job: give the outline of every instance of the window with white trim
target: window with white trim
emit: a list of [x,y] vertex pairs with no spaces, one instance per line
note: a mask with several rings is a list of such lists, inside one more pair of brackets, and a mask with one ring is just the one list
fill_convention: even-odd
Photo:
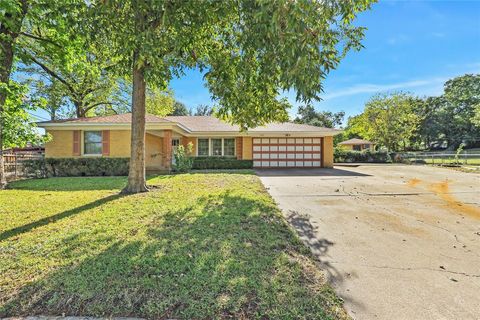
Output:
[[101,155],[102,153],[102,131],[84,131],[84,154],[87,155]]
[[221,139],[213,138],[215,139],[211,139],[212,153],[211,155],[214,156],[222,156],[222,139],[220,138]]
[[223,140],[223,155],[226,156],[234,156],[235,154],[235,139],[233,138],[224,139]]
[[209,139],[198,139],[198,156],[209,156]]
[[220,156],[235,157],[235,138],[198,138],[197,147],[197,156]]

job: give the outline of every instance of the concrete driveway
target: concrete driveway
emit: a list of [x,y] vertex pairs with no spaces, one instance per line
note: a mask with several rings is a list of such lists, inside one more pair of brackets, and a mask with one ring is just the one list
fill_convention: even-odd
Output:
[[480,175],[433,167],[389,165],[362,165],[357,167],[337,167],[333,169],[303,170],[265,170],[257,172],[263,183],[302,238],[312,249],[336,291],[345,301],[345,308],[354,319],[480,319]]

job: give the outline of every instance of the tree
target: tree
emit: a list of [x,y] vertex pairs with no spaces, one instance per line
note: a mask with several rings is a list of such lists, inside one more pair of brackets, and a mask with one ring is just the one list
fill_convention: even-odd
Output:
[[[129,104],[122,94],[121,80],[117,79],[111,71],[116,62],[110,58],[108,50],[104,48],[99,50],[88,42],[78,29],[66,25],[62,30],[62,34],[71,40],[63,42],[61,46],[53,41],[37,41],[31,38],[24,37],[20,39],[21,50],[18,56],[29,66],[20,68],[20,71],[34,76],[37,91],[46,88],[49,92],[39,92],[39,95],[51,95],[53,87],[58,95],[62,95],[67,108],[73,109],[73,117],[84,117],[102,114],[121,113],[127,111]],[[34,37],[43,37],[50,32],[41,28],[33,28],[27,31]]]
[[210,116],[214,113],[214,109],[210,106],[202,104],[201,104],[197,106],[194,113],[195,116]]
[[474,116],[472,120],[473,124],[480,128],[480,104],[477,104],[475,108],[475,112]]
[[315,111],[314,107],[310,105],[305,106],[300,106],[298,110],[298,114],[294,121],[296,123],[307,124],[315,126],[322,127],[333,128],[342,124],[345,113],[342,111],[334,113],[327,111]]
[[409,142],[417,130],[421,119],[414,112],[416,101],[417,99],[404,93],[394,93],[389,95],[385,94],[379,94],[373,97],[367,102],[363,113],[349,119],[347,130],[348,135],[356,135],[373,141],[382,146],[386,147],[388,151],[397,151],[401,148],[405,151],[409,146]]
[[146,98],[146,109],[149,114],[157,115],[162,117],[171,114],[174,110],[174,106],[176,102],[172,91],[166,90],[160,90],[156,88],[147,89]]
[[40,135],[36,128],[35,122],[29,113],[37,108],[35,101],[28,98],[28,88],[14,81],[10,81],[8,88],[8,96],[4,104],[3,123],[3,144],[5,148],[19,147],[23,147],[30,143],[38,145],[46,141],[48,137]]
[[[3,147],[3,133],[5,117],[4,108],[5,102],[9,99],[8,94],[13,91],[8,87],[10,83],[14,59],[22,49],[22,45],[19,40],[22,38],[28,38],[40,42],[45,42],[56,43],[61,48],[63,41],[70,41],[70,39],[62,37],[62,32],[55,32],[56,28],[61,28],[65,25],[62,21],[68,24],[72,23],[76,23],[75,15],[79,7],[85,7],[85,2],[81,0],[60,1],[56,0],[45,1],[35,0],[2,0],[0,3],[0,189],[4,188],[6,181],[4,174],[3,155],[2,151]],[[46,37],[31,34],[27,31],[33,28],[41,28],[50,30],[49,35],[56,40],[64,40],[59,42],[54,41]]]
[[191,115],[191,113],[184,103],[180,102],[175,100],[173,107],[173,111],[168,115],[175,116],[184,116]]
[[42,81],[35,81],[32,86],[34,89],[33,98],[39,101],[38,106],[41,109],[45,110],[49,115],[51,120],[57,120],[62,118],[66,118],[69,111],[68,108],[62,85],[59,81],[55,80],[48,84]]
[[0,189],[3,189],[6,185],[6,178],[4,172],[4,166],[3,151],[4,145],[3,140],[5,121],[4,106],[10,89],[8,87],[13,64],[15,47],[15,43],[21,31],[22,25],[29,8],[26,0],[19,1],[15,0],[7,0],[0,3]]
[[89,1],[96,33],[92,36],[109,47],[119,62],[119,72],[132,74],[133,87],[132,102],[132,132],[130,166],[128,182],[124,192],[139,192],[148,190],[145,183],[144,143],[145,135],[145,95],[147,82],[165,89],[174,75],[182,75],[186,68],[197,68],[207,71],[204,77],[214,100],[220,105],[218,112],[219,116],[244,128],[257,126],[272,121],[284,121],[288,119],[285,101],[277,99],[282,91],[293,89],[297,94],[297,100],[307,103],[317,98],[322,89],[322,81],[330,71],[335,68],[348,51],[360,48],[364,29],[352,24],[358,12],[365,10],[370,7],[371,0],[353,1],[269,1],[259,2],[247,0],[233,1],[183,1],[123,0],[101,1]]
[[474,124],[475,114],[475,109],[480,103],[480,74],[467,74],[447,81],[444,86],[444,96],[447,102],[445,112],[450,116],[450,121],[448,125],[449,129],[455,130],[455,136],[446,136],[449,148],[456,149],[463,141],[470,145],[480,140],[480,129]]

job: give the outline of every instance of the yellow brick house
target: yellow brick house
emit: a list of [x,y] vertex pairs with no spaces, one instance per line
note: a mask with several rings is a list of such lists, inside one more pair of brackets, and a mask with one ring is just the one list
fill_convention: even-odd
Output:
[[[313,168],[333,166],[333,137],[339,130],[292,123],[274,123],[241,132],[239,127],[229,124],[210,116],[175,116],[159,117],[152,115],[146,115],[146,170],[167,170],[171,168],[173,152],[177,146],[193,143],[193,156],[209,157],[222,156],[253,161],[253,168]],[[113,157],[125,158],[130,157],[131,113],[117,115],[41,122],[37,124],[52,136],[52,140],[45,145],[45,154],[46,158]]]

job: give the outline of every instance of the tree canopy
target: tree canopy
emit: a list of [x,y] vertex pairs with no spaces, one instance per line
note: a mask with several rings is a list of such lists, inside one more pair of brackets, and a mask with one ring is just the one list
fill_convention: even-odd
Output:
[[7,88],[8,94],[4,105],[3,116],[3,144],[4,148],[23,147],[27,145],[27,143],[40,144],[48,140],[48,137],[40,134],[36,129],[35,122],[29,113],[37,108],[36,101],[28,98],[28,87],[25,86],[11,80]]
[[289,104],[279,96],[284,91],[292,89],[296,91],[298,101],[308,102],[317,99],[322,89],[322,81],[330,71],[335,68],[348,51],[361,48],[364,28],[352,25],[357,13],[367,9],[373,1],[312,1],[298,2],[284,1],[274,2],[270,1],[260,2],[248,0],[236,1],[191,1],[115,0],[107,1],[90,1],[90,22],[86,24],[86,31],[96,43],[106,45],[117,63],[116,70],[121,75],[131,75],[133,82],[132,105],[132,142],[129,181],[125,191],[130,192],[146,191],[144,165],[145,109],[146,83],[166,90],[172,78],[183,74],[187,68],[198,68],[206,73],[204,78],[213,98],[219,105],[217,112],[219,116],[244,128],[257,126],[272,121],[283,121],[288,119],[287,109]]
[[342,124],[345,113],[342,111],[334,113],[329,111],[316,111],[313,106],[308,105],[306,106],[300,106],[298,110],[298,114],[294,121],[295,123],[299,123],[322,127],[332,128],[343,125]]
[[392,94],[379,94],[373,97],[367,102],[363,113],[357,116],[350,118],[348,122],[347,135],[359,136],[365,138],[385,147],[390,151],[396,151],[401,149],[406,150],[412,137],[418,128],[420,122],[420,118],[414,111],[416,99],[404,93],[394,93]]

